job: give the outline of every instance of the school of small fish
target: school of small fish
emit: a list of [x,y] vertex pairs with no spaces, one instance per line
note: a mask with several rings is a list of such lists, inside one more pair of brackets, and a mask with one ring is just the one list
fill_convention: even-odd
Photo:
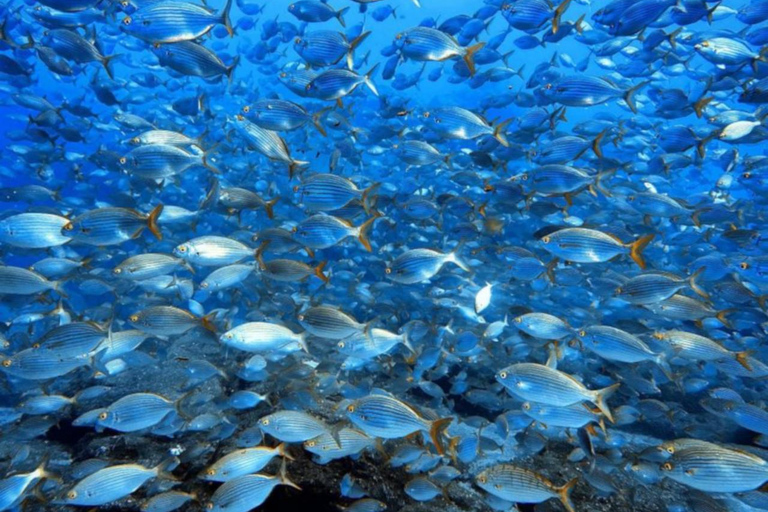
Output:
[[[431,502],[454,508],[453,489],[474,491],[486,509],[592,511],[599,501],[626,496],[635,511],[768,511],[768,108],[768,0],[462,0],[457,16],[422,16],[441,9],[430,0],[6,0],[0,3],[0,107],[4,114],[0,166],[0,510],[250,511],[277,494],[288,497],[314,492],[302,470],[371,467],[396,471],[405,503]],[[403,502],[389,503],[380,478],[347,469],[331,504],[352,512],[400,510]],[[643,502],[657,490],[674,491],[675,500]]]

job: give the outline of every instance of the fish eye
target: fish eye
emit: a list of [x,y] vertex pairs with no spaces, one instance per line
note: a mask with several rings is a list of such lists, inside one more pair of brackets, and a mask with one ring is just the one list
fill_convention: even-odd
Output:
[[211,510],[214,508],[214,504],[212,502],[208,502],[206,505],[206,509]]
[[674,467],[672,463],[669,462],[665,462],[667,463],[662,464],[661,469],[665,471],[669,471],[673,470]]
[[551,90],[553,86],[551,83],[549,83],[544,86],[545,91],[546,90]]
[[751,177],[751,173],[750,172],[746,172],[742,174],[742,177],[745,179],[749,179]]
[[297,37],[294,42],[296,43],[294,44],[300,44],[302,41],[303,40],[299,37]]
[[523,410],[525,410],[527,411],[531,409],[531,407],[530,403],[526,402],[522,405]]
[[528,179],[528,175],[527,174],[523,174],[522,176],[522,180],[525,181],[529,180]]
[[402,33],[398,33],[395,38],[398,40],[400,40],[402,37]]
[[702,47],[709,47],[710,45],[709,41],[703,41],[700,43]]
[[134,144],[139,144],[141,141],[139,137],[135,137],[130,141]]
[[98,417],[99,420],[103,420],[102,421],[107,419],[109,415],[107,411],[100,413]]
[[122,165],[125,165],[127,163],[127,159],[126,157],[122,157],[119,159],[119,163]]
[[203,281],[202,283],[201,281],[200,288],[203,289],[207,289],[209,287],[209,283],[205,281]]
[[185,245],[181,245],[177,247],[178,252],[183,253],[184,253],[187,251],[187,247]]
[[267,418],[261,420],[261,424],[264,426],[268,426],[270,422],[271,421]]
[[233,334],[229,333],[228,333],[224,336],[229,340],[231,340],[233,338]]
[[295,4],[290,4],[288,8],[290,10],[294,10],[295,8]]
[[551,239],[549,236],[545,236],[540,240],[545,244],[546,244],[550,243]]
[[663,333],[657,332],[652,335],[655,339],[662,340],[664,337]]
[[502,371],[499,373],[499,377],[502,379],[506,379],[508,377],[508,373],[506,371]]
[[348,405],[346,409],[348,413],[354,413],[356,409],[354,405]]
[[128,25],[130,25],[132,21],[131,17],[128,16],[123,19],[122,23],[127,26]]
[[242,108],[243,113],[248,113],[250,110],[250,106],[247,105]]
[[578,333],[579,336],[582,337],[586,336],[586,331],[582,329]]
[[310,441],[307,441],[306,445],[311,448],[315,446],[316,444],[317,443],[313,440],[308,440]]
[[133,315],[131,315],[129,319],[131,321],[129,322],[135,323],[139,321],[139,315],[135,314]]
[[618,287],[615,289],[615,293],[618,295],[622,293],[622,287]]
[[430,112],[424,112],[423,116],[426,118],[429,118],[430,116]]
[[338,348],[343,349],[345,347],[345,343],[342,341],[341,341],[337,344]]
[[516,317],[514,320],[514,322],[518,324],[522,323],[522,317]]
[[8,359],[2,361],[2,366],[6,368],[10,367],[12,364],[12,360]]
[[122,269],[118,267],[117,267],[113,269],[113,273],[116,275],[118,275],[122,273]]
[[210,476],[214,476],[216,474],[216,470],[212,468],[211,468],[206,471],[206,475]]
[[69,222],[63,226],[63,229],[66,231],[71,231],[74,227],[72,223],[70,222]]
[[388,267],[385,269],[385,273],[389,275],[390,273],[391,275],[392,269]]
[[477,481],[482,484],[484,484],[487,482],[487,478],[485,475],[481,475],[477,477]]
[[633,195],[631,195],[627,197],[627,201],[629,202],[633,202],[635,200],[635,196]]
[[747,262],[743,262],[739,265],[742,270],[747,270],[749,268],[749,264]]
[[236,119],[239,121],[244,121],[245,119],[242,115],[238,114],[237,116],[236,114]]
[[67,493],[67,498],[71,500],[76,498],[78,494],[76,491],[73,490]]

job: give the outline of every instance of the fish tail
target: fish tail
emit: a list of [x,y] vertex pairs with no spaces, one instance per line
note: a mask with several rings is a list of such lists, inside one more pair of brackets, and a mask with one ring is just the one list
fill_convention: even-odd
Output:
[[545,271],[548,278],[553,285],[555,282],[555,278],[554,271],[559,261],[559,258],[555,257],[546,265],[546,269]]
[[230,66],[226,67],[226,71],[225,73],[228,79],[229,83],[231,83],[232,79],[233,73],[240,61],[240,56],[238,55],[233,59],[233,63]]
[[727,315],[738,310],[734,308],[729,308],[716,312],[715,318],[719,321],[726,327],[731,328],[732,326],[731,322],[727,319]]
[[357,228],[358,234],[358,239],[363,246],[368,252],[372,252],[372,247],[368,237],[371,228],[375,220],[379,218],[378,213],[366,221],[361,225]]
[[213,148],[212,149],[208,151],[203,153],[201,157],[201,161],[202,165],[213,173],[216,174],[221,174],[221,171],[217,168],[212,165],[208,162],[208,157]]
[[364,210],[366,214],[370,214],[370,205],[368,201],[370,195],[374,190],[378,189],[381,184],[378,181],[362,191],[361,200]]
[[285,443],[280,443],[276,448],[277,451],[280,456],[289,460],[294,461],[295,461],[295,458],[288,453],[286,449],[287,447]]
[[436,448],[439,455],[443,455],[445,452],[445,448],[442,441],[442,434],[451,424],[454,418],[452,417],[446,417],[433,421],[430,425],[429,433],[432,441]]
[[596,156],[600,159],[604,158],[603,157],[601,146],[602,141],[608,131],[607,127],[606,129],[600,132],[595,138],[592,142],[591,148]]
[[215,334],[217,331],[216,327],[211,320],[216,316],[216,312],[213,312],[201,317],[201,323],[202,327],[211,332]]
[[464,244],[462,241],[449,255],[449,260],[466,272],[472,272],[471,268],[465,263],[460,255],[461,251],[463,250]]
[[329,283],[330,281],[329,277],[323,272],[324,269],[327,264],[327,261],[322,261],[321,263],[317,265],[314,269],[314,275],[315,275],[325,283]]
[[283,459],[279,473],[280,483],[301,491],[302,489],[295,483],[291,481],[288,477],[286,467],[285,459]]
[[[707,14],[706,17],[709,25],[712,25],[714,13],[720,5],[721,5],[722,1],[718,1],[712,8],[707,10]],[[683,30],[681,26],[679,30]]]
[[696,101],[693,106],[697,118],[702,118],[703,110],[710,102],[714,100],[714,95],[709,97],[703,97]]
[[346,24],[344,19],[343,17],[349,9],[349,7],[345,7],[343,8],[338,10],[335,15],[338,20],[343,28],[346,28]]
[[371,31],[366,31],[361,34],[357,37],[352,40],[349,44],[349,49],[347,53],[347,63],[348,69],[352,70],[354,61],[353,56],[355,50],[371,33]]
[[278,197],[264,203],[266,204],[264,205],[267,215],[269,219],[273,219],[274,217],[274,205],[278,202],[279,198],[280,197]]
[[412,2],[413,2],[415,6],[420,8],[421,7],[420,0],[412,0]]
[[306,331],[301,333],[298,337],[297,341],[302,349],[305,353],[309,354],[309,351],[307,343],[308,331],[307,333]]
[[312,122],[315,127],[323,136],[327,136],[327,133],[324,127],[320,122],[321,118],[325,112],[329,110],[328,108],[324,108],[312,115]]
[[761,309],[766,310],[766,300],[768,299],[768,295],[761,295],[757,297],[757,301],[759,306]]
[[703,159],[706,155],[706,145],[712,140],[718,137],[721,131],[719,130],[715,130],[704,138],[698,141],[696,146],[699,157]]
[[710,295],[705,291],[698,285],[697,280],[707,267],[701,267],[696,271],[689,277],[688,282],[690,287],[695,293],[699,295],[705,299],[710,299]]
[[497,141],[505,147],[509,147],[509,143],[503,130],[514,120],[510,118],[499,123],[494,127],[493,136]]
[[454,168],[453,167],[450,153],[443,158],[443,162],[445,163],[447,168],[452,170]]
[[471,76],[474,76],[476,69],[474,59],[474,55],[485,46],[486,42],[481,42],[466,48],[462,57],[468,68]]
[[615,170],[603,171],[605,172],[598,173],[595,179],[594,188],[605,196],[608,197],[612,197],[612,194],[606,189],[602,185],[602,180],[611,175],[615,172]]
[[642,252],[649,244],[653,240],[655,236],[654,234],[649,234],[639,238],[635,241],[629,244],[630,252],[630,256],[641,269],[646,269],[646,263],[643,257]]
[[578,478],[574,478],[561,487],[558,487],[554,489],[563,505],[569,512],[575,512],[575,509],[571,500],[571,494],[573,489],[578,482]]
[[594,403],[612,424],[614,421],[612,414],[606,402],[607,399],[611,397],[620,386],[622,383],[615,383],[615,384],[599,390],[594,391],[593,403]]
[[162,240],[163,236],[157,222],[159,217],[163,210],[163,204],[158,204],[149,214],[147,218],[147,223],[149,229],[158,240]]
[[576,30],[578,34],[583,34],[583,28],[584,30],[583,24],[586,14],[586,13],[580,16],[574,24]]
[[110,67],[110,62],[121,54],[114,54],[107,56],[102,56],[100,61],[110,79],[113,79],[113,73]]
[[736,352],[735,357],[736,361],[748,371],[752,372],[752,368],[749,362],[750,351],[743,351],[741,352]]
[[378,97],[379,94],[374,84],[371,80],[373,74],[377,68],[379,64],[378,63],[372,67],[369,72],[364,75],[363,79],[366,86],[372,91],[374,95]]
[[666,378],[671,381],[675,381],[674,375],[668,362],[666,354],[662,352],[662,353],[658,354],[654,360],[664,374]]
[[623,98],[633,113],[637,115],[638,111],[636,105],[634,101],[634,97],[635,93],[650,83],[650,81],[644,81],[632,87],[626,91]]
[[676,50],[677,45],[676,38],[682,31],[684,27],[680,27],[666,36],[673,50]]
[[570,5],[571,0],[565,0],[560,3],[558,7],[555,9],[552,22],[552,33],[555,34],[559,29],[562,16]]
[[291,160],[289,164],[289,178],[292,179],[295,173],[296,168],[298,167],[302,167],[308,165],[309,163],[308,161],[292,160]]
[[174,481],[179,481],[179,479],[170,473],[180,464],[180,460],[176,456],[172,456],[165,459],[158,464],[154,469],[158,477]]
[[221,22],[225,27],[230,37],[234,37],[234,29],[232,25],[230,17],[230,13],[232,5],[232,0],[227,0],[227,1],[221,15]]

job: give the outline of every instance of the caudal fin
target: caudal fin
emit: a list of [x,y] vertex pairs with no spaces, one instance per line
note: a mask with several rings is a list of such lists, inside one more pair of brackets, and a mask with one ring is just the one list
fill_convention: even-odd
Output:
[[468,68],[471,76],[474,76],[476,69],[474,59],[474,55],[485,46],[486,42],[481,42],[466,48],[464,53],[462,57]]
[[600,132],[595,138],[592,143],[592,149],[594,153],[599,159],[603,159],[603,155],[601,145],[602,141],[608,130],[607,128]]
[[379,187],[381,183],[375,183],[370,186],[362,191],[361,197],[361,201],[364,209],[367,214],[370,214],[370,205],[368,201],[371,193]]
[[234,30],[232,24],[231,25],[230,13],[232,5],[232,0],[228,0],[222,12],[221,18],[221,22],[225,27],[230,37],[234,37]]
[[374,215],[357,228],[358,233],[357,235],[360,242],[368,252],[372,252],[372,247],[369,240],[369,233],[372,226],[375,221],[378,217],[378,215]]
[[698,285],[697,280],[707,267],[701,267],[688,278],[688,282],[691,289],[696,293],[705,299],[709,299],[711,296]]
[[373,66],[369,72],[364,75],[364,82],[367,87],[372,91],[374,95],[378,97],[379,95],[374,83],[372,82],[371,78],[373,74],[377,68],[379,64]]
[[229,83],[231,83],[232,79],[233,73],[240,61],[240,56],[238,55],[233,59],[233,63],[230,66],[226,67],[226,73],[225,73],[228,79]]
[[620,386],[622,383],[616,383],[603,389],[594,391],[594,395],[592,400],[594,403],[612,424],[614,421],[612,414],[606,402],[607,399],[611,397]]
[[749,362],[750,351],[743,351],[735,353],[735,357],[737,362],[747,370],[751,372],[752,368]]
[[646,269],[646,264],[642,252],[654,238],[655,235],[651,234],[640,237],[634,242],[630,244],[630,256],[641,269]]
[[274,217],[274,205],[278,202],[279,198],[279,197],[266,202],[265,202],[264,206],[266,212],[269,219],[273,219]]
[[114,54],[114,55],[107,56],[103,56],[101,60],[101,63],[110,79],[114,79],[112,71],[110,67],[111,61],[115,58],[119,56],[118,54]]
[[206,168],[215,174],[221,174],[221,171],[217,168],[209,163],[208,158],[209,158],[209,154],[213,149],[212,147],[211,149],[203,154],[201,158],[201,164]]
[[339,21],[342,27],[346,28],[346,24],[344,19],[343,17],[345,13],[349,10],[349,7],[345,7],[343,8],[338,10],[335,15],[336,17]]
[[703,110],[709,103],[715,99],[713,95],[709,97],[703,97],[696,101],[693,106],[697,118],[702,118]]
[[624,95],[624,99],[630,109],[633,113],[637,114],[638,112],[636,105],[634,101],[634,97],[635,93],[650,83],[650,81],[643,81],[637,85],[627,90]]
[[158,204],[149,214],[147,218],[147,223],[149,229],[158,240],[162,240],[162,234],[158,225],[157,221],[163,210],[163,204]]
[[429,433],[432,441],[436,448],[439,455],[442,455],[446,452],[442,440],[442,434],[453,421],[453,417],[447,417],[436,420],[431,423]]
[[555,488],[557,494],[564,507],[570,512],[575,512],[575,509],[571,500],[570,496],[573,489],[578,481],[578,478],[574,478],[561,487]]
[[504,132],[504,130],[508,124],[512,121],[512,117],[499,123],[494,127],[493,135],[499,143],[506,147],[509,147],[509,143]]
[[361,34],[349,42],[349,48],[346,56],[347,64],[348,69],[353,70],[354,59],[353,55],[355,50],[371,33],[371,31],[366,31]]
[[323,271],[324,269],[327,264],[327,261],[322,261],[318,266],[314,268],[314,275],[316,276],[324,282],[329,284],[330,280],[329,278]]
[[553,34],[557,33],[559,29],[562,16],[570,5],[571,0],[565,0],[555,9],[552,24],[552,32]]

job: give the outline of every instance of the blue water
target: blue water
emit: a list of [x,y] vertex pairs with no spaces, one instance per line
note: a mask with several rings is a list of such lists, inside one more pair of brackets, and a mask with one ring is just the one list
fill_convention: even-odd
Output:
[[[230,10],[232,36],[219,17],[226,2],[211,0],[205,9],[193,0],[11,0],[0,2],[0,118],[0,510],[138,510],[367,510],[566,510],[768,510],[768,413],[766,407],[768,258],[766,251],[766,130],[768,7],[767,1],[577,0],[551,6],[546,0],[423,0],[302,2],[237,0]],[[342,50],[334,64],[308,63],[295,46],[321,32],[343,45],[370,31],[352,55],[350,70]],[[256,447],[271,455],[228,482],[220,459]],[[157,56],[187,47],[201,61],[168,63]],[[180,17],[159,35],[146,32],[163,22],[162,5],[170,5]],[[107,483],[98,480],[122,463],[136,465]],[[462,57],[482,43],[474,73]],[[346,81],[344,91],[323,84],[336,72]],[[345,9],[342,19],[319,20],[326,9]],[[432,36],[431,48],[418,50],[418,33]],[[60,74],[46,64],[52,57],[72,72]],[[268,124],[288,104],[294,115]]]

